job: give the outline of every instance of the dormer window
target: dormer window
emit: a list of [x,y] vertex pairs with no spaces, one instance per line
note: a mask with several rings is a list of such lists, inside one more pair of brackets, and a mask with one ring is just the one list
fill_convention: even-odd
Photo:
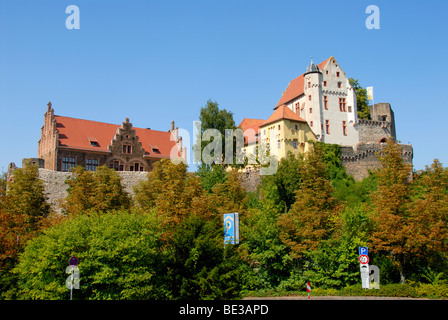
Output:
[[100,146],[96,138],[93,138],[87,137],[89,141],[90,145],[91,146],[98,147]]
[[160,153],[159,148],[158,149],[157,145],[152,146],[150,145],[149,145],[151,149],[152,152],[155,153]]

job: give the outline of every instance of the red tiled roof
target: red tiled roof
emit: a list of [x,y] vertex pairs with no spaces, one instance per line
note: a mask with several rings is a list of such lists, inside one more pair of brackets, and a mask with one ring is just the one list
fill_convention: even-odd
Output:
[[[56,123],[56,127],[59,132],[59,146],[92,151],[105,152],[109,152],[108,147],[114,137],[115,133],[121,125],[112,124],[88,120],[59,116],[55,116]],[[144,150],[146,151],[145,156],[161,158],[166,158],[170,156],[171,149],[176,145],[175,142],[170,140],[171,132],[160,131],[133,127],[141,143]],[[150,146],[157,147],[160,153],[153,153]],[[90,141],[96,141],[99,146],[92,146]]]
[[[240,124],[237,126],[240,128],[245,132],[246,131],[247,136],[245,136],[245,144],[249,143],[253,143],[257,141],[256,133],[257,134],[258,134],[258,130],[261,124],[262,124],[266,121],[262,119],[254,119],[244,118]],[[251,130],[247,130],[249,129],[253,129],[253,131]]]
[[307,122],[287,107],[286,105],[282,104],[276,109],[275,110],[272,114],[260,127],[262,127],[282,119],[286,119],[294,121],[303,122]]
[[[290,82],[287,87],[285,91],[282,95],[275,108],[277,108],[281,105],[286,103],[298,97],[304,93],[304,73],[291,81]],[[317,65],[319,68],[320,71],[327,63],[332,57],[331,57]]]

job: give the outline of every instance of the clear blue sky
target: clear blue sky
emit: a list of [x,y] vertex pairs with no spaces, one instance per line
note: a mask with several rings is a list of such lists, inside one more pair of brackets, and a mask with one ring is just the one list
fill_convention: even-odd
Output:
[[[198,120],[199,111],[209,98],[218,102],[220,107],[232,111],[237,124],[245,117],[267,119],[289,81],[304,72],[312,55],[316,64],[333,55],[348,76],[358,79],[362,86],[374,86],[375,102],[389,102],[394,108],[398,140],[414,145],[414,167],[420,170],[437,158],[448,167],[447,119],[448,109],[446,94],[448,45],[448,0],[413,1],[352,0],[288,1],[210,1],[74,1],[0,1],[0,106],[1,112],[0,165],[5,171],[10,161],[20,166],[23,157],[37,157],[37,146],[47,102],[51,100],[56,114],[119,124],[128,116],[134,126],[168,131],[172,119],[177,126],[193,132],[193,120]],[[380,30],[369,30],[365,27],[366,7],[372,3],[380,8]],[[68,30],[65,25],[67,5],[76,4],[80,10],[80,30]]]

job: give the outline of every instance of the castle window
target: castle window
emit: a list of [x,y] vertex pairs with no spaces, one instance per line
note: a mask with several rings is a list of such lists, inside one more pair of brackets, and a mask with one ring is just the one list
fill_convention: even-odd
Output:
[[281,142],[279,139],[277,142],[277,148],[280,149],[281,147]]
[[311,95],[308,96],[310,102],[312,99]]
[[347,136],[347,126],[346,121],[342,121],[343,135],[346,136]]
[[328,97],[327,96],[323,96],[324,107],[327,111],[328,109]]
[[346,110],[346,99],[344,98],[339,98],[339,108],[341,112],[345,112]]
[[340,72],[336,72],[336,76],[339,77],[340,77]]
[[296,149],[297,149],[297,141],[295,138],[293,141],[293,148]]
[[326,72],[327,76],[329,72],[328,71],[327,69]]
[[66,172],[70,170],[68,169],[75,167],[76,163],[75,162],[75,157],[62,156],[62,171]]
[[96,171],[96,170],[98,166],[98,159],[86,159],[86,170],[92,171]]
[[295,125],[295,129],[297,132],[298,128],[298,125],[296,123]]
[[348,106],[348,112],[352,112],[352,107],[350,106]]
[[123,153],[131,154],[132,153],[132,149],[131,145],[124,145],[122,146],[123,148]]
[[309,113],[312,113],[312,108],[309,108]]
[[116,171],[120,171],[118,170],[123,171],[121,170],[120,169],[120,164],[118,160],[115,160],[113,163],[113,169]]
[[341,82],[338,82],[337,85],[338,88],[341,88],[342,84]]
[[330,134],[330,127],[329,120],[325,120],[325,122],[326,134]]
[[310,121],[310,127],[313,127],[313,121]]
[[281,127],[279,123],[278,128],[279,131]]
[[327,81],[323,81],[323,86],[326,87],[327,87]]
[[311,86],[311,82],[308,82],[308,88],[312,87]]

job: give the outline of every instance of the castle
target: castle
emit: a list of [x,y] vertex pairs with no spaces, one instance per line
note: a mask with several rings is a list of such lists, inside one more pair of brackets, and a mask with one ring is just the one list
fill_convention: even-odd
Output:
[[[245,118],[238,126],[247,133],[245,152],[253,152],[259,142],[264,143],[280,160],[290,151],[296,154],[305,152],[309,148],[309,144],[312,140],[341,146],[341,160],[348,174],[352,175],[356,180],[361,180],[369,174],[369,170],[379,169],[379,162],[375,154],[381,153],[382,144],[389,138],[396,140],[396,134],[394,113],[389,103],[377,103],[370,107],[371,120],[359,119],[357,113],[356,93],[350,83],[348,77],[334,57],[330,57],[321,63],[316,65],[311,61],[304,73],[291,81],[277,103],[271,116],[266,120]],[[412,165],[413,149],[411,145],[401,145],[403,149],[403,159]],[[248,166],[245,171],[250,171],[252,167]]]
[[[303,74],[290,81],[268,119],[258,119],[244,118],[239,126],[244,132],[244,150],[246,154],[254,154],[259,142],[264,143],[279,160],[290,152],[297,154],[306,152],[311,146],[313,141],[320,141],[341,146],[341,161],[347,172],[358,181],[369,175],[369,171],[381,167],[377,155],[381,153],[383,143],[389,138],[396,140],[396,134],[394,113],[389,103],[377,103],[370,107],[370,120],[359,119],[357,115],[356,94],[345,73],[334,57],[330,57],[316,66],[312,61]],[[145,172],[151,171],[155,162],[161,159],[179,158],[186,160],[186,151],[173,120],[169,131],[162,131],[134,127],[127,117],[121,125],[73,118],[55,115],[52,105],[48,103],[38,145],[38,157],[30,160],[39,166],[39,174],[44,182],[49,201],[56,205],[59,199],[65,198],[67,186],[64,180],[71,175],[70,168],[80,165],[94,172],[98,166],[106,165],[118,172],[127,192],[133,194],[133,186],[146,178]],[[254,190],[260,180],[259,174],[250,164],[245,170],[247,174],[242,174],[243,184],[248,190]],[[404,162],[412,164],[413,154],[412,145],[402,144]],[[8,168],[7,180],[12,180],[15,164],[11,163]]]

